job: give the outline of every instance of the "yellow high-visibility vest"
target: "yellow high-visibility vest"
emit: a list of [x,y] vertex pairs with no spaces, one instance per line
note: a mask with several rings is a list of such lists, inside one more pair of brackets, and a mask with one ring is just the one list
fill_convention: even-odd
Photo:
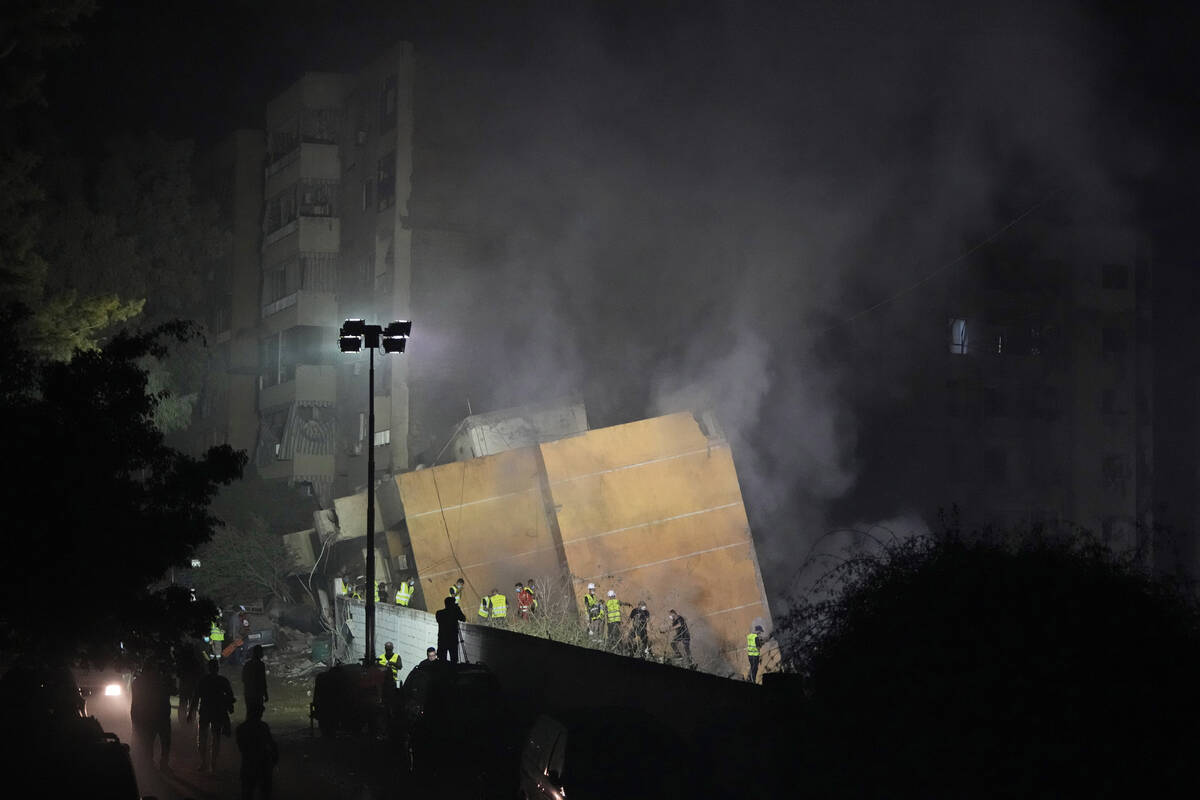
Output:
[[491,609],[491,618],[506,618],[506,594],[498,593],[490,597]]
[[411,586],[408,582],[402,582],[396,592],[395,601],[397,605],[408,606],[409,604],[415,587]]
[[224,631],[218,622],[213,622],[211,626],[210,639],[212,641],[219,642],[224,641],[225,636]]
[[450,587],[449,592],[449,596],[453,598],[456,603],[460,603],[459,589],[456,584]]
[[399,667],[400,669],[400,658],[398,653],[394,653],[389,660],[384,652],[378,658],[378,663],[385,666],[389,667],[393,681],[397,678]]
[[602,610],[599,602],[594,594],[590,593],[584,595],[585,605],[589,619],[594,620],[600,619]]
[[757,657],[759,654],[759,650],[757,638],[757,633],[751,633],[747,635],[747,652],[749,656]]
[[483,618],[487,618],[489,615],[489,600],[486,596],[481,598],[478,615]]
[[620,604],[618,598],[608,598],[606,602],[607,612],[607,621],[610,623],[620,623]]

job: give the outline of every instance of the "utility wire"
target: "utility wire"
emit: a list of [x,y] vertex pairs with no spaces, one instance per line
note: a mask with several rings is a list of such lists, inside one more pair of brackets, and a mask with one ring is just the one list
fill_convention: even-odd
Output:
[[1061,191],[1061,187],[1055,189],[997,230],[952,260],[932,271],[914,283],[862,310],[845,319],[839,321],[821,331],[818,335],[824,335],[844,325],[850,324],[862,317],[914,291],[944,272],[956,266],[984,247],[994,242],[1004,234],[1046,204]]

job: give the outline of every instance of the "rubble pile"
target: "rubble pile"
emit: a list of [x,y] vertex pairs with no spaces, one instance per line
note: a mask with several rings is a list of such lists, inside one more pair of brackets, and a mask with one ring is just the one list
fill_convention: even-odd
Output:
[[276,645],[270,659],[272,674],[285,679],[305,679],[326,668],[326,664],[320,661],[313,661],[312,654],[314,640],[328,639],[328,635],[318,636],[285,626],[279,626],[277,630]]

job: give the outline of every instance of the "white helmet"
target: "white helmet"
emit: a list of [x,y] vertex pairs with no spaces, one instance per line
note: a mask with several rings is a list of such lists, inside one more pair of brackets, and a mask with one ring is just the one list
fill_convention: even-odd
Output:
[[586,587],[590,590],[595,589],[596,587],[594,583],[589,583]]
[[607,596],[610,597],[616,597],[616,595],[615,591],[610,589],[609,591],[608,589]]

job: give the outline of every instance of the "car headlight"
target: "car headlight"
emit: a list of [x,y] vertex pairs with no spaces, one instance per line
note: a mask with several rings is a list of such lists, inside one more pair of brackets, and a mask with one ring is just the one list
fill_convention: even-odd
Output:
[[105,686],[104,694],[108,697],[120,696],[122,693],[122,688],[120,684],[116,683],[110,683]]

